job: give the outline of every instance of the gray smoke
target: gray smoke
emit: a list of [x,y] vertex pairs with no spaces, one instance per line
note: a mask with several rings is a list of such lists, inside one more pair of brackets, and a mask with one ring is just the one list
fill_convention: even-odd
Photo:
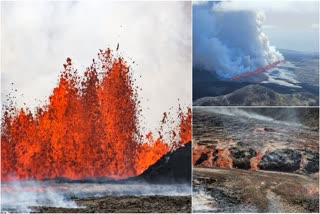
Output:
[[248,71],[252,72],[260,67],[264,67],[269,64],[283,59],[282,55],[271,45],[266,35],[262,32],[262,28],[265,17],[264,13],[260,11],[250,10],[230,10],[223,5],[228,2],[209,2],[202,4],[197,4],[193,5],[193,61],[195,66],[201,66],[208,70],[217,74],[220,78],[225,79],[230,78]]

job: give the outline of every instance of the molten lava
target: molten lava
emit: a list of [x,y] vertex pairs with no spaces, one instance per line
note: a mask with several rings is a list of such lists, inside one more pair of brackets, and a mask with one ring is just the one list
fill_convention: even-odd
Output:
[[[98,63],[94,61],[86,70],[82,78],[74,68],[69,57],[60,76],[59,83],[49,98],[49,104],[38,107],[33,115],[29,109],[16,110],[14,106],[5,107],[2,117],[1,149],[2,163],[1,172],[2,182],[14,179],[37,179],[63,177],[74,179],[79,179],[87,177],[101,177],[124,178],[140,174],[172,148],[176,148],[191,140],[191,108],[185,114],[180,107],[178,117],[180,122],[176,130],[180,134],[176,135],[175,130],[171,130],[171,139],[176,138],[176,142],[165,142],[160,127],[159,136],[155,138],[153,133],[149,132],[146,136],[140,135],[138,120],[141,111],[137,94],[137,88],[133,86],[133,78],[129,68],[123,58],[113,56],[111,50],[104,51],[100,50]],[[169,146],[174,143],[174,147]]]
[[266,151],[257,151],[257,155],[254,157],[250,159],[250,170],[255,171],[259,170],[259,166],[258,165],[263,156],[265,152]]
[[233,162],[231,158],[230,157],[230,151],[227,149],[217,149],[218,154],[217,155],[217,159],[215,163],[215,166],[225,168],[232,168],[233,166]]

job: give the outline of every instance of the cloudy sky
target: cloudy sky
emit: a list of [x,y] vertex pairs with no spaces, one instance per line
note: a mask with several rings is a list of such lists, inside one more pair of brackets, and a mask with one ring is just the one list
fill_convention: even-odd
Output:
[[34,99],[45,101],[56,85],[58,77],[66,58],[71,57],[75,66],[79,71],[83,71],[97,55],[99,49],[110,47],[115,49],[118,43],[120,44],[120,52],[125,58],[134,60],[137,65],[132,65],[137,76],[137,84],[141,88],[142,106],[149,128],[156,127],[162,116],[162,113],[172,107],[177,108],[179,98],[181,104],[191,104],[191,2],[158,2],[154,3],[142,2],[131,2],[111,3],[99,1],[83,1],[81,2],[1,2],[1,54],[2,58],[1,67],[1,77],[2,101],[5,101],[4,96],[10,92],[12,82],[17,90],[18,104],[22,105],[25,101],[32,109],[39,102]]
[[288,49],[302,51],[315,52],[319,51],[319,1],[302,0],[298,1],[274,0],[258,0],[252,1],[234,0],[236,1],[224,2],[220,5],[222,10],[249,10],[260,11],[265,14],[265,20],[263,26],[263,31],[269,38],[271,45],[274,45],[278,48]]

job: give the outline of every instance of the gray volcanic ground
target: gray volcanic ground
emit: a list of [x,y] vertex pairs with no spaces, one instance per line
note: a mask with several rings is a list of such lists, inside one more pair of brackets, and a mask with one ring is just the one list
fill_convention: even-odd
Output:
[[193,162],[194,166],[193,189],[193,211],[198,212],[318,212],[319,208],[319,126],[319,108],[230,108],[208,107],[194,107],[193,112]]
[[193,106],[222,106],[226,105],[243,106],[262,106],[266,105],[281,106],[317,106],[319,102],[319,55],[316,53],[306,53],[282,49],[280,51],[288,62],[279,65],[275,68],[259,74],[254,75],[234,81],[227,81],[221,80],[210,73],[210,72],[198,67],[193,68]]
[[163,212],[184,213],[191,212],[191,141],[176,150],[169,152],[152,165],[145,171],[141,175],[123,180],[116,180],[105,178],[95,178],[79,180],[72,180],[65,178],[48,179],[40,181],[31,180],[27,181],[1,182],[1,211],[16,212],[77,213],[90,213],[97,212],[102,213],[117,212],[124,213],[141,212],[156,213]]
[[315,213],[319,213],[319,188],[318,186],[319,180],[314,178],[291,173],[285,173],[265,171],[246,171],[239,169],[207,168],[198,168],[194,168],[193,195],[192,203],[193,207],[193,212],[199,212],[203,213],[208,212],[212,213],[216,212],[239,213],[247,213],[251,212],[256,213],[264,212],[279,213],[307,213],[311,212]]
[[77,206],[73,199],[78,198],[110,196],[147,196],[154,195],[177,196],[183,196],[190,195],[190,186],[183,184],[167,185],[163,184],[133,183],[66,183],[55,180],[48,181],[31,181],[9,182],[1,184],[2,191],[1,193],[2,197],[1,206],[2,211],[21,211],[23,212],[30,211],[32,206],[46,206],[70,208],[77,208]]

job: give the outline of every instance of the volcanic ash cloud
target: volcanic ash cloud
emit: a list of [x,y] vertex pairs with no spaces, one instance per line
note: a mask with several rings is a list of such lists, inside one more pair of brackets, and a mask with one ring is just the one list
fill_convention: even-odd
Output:
[[217,74],[220,78],[225,79],[247,72],[252,72],[260,67],[264,67],[269,64],[283,59],[283,57],[270,43],[267,37],[262,31],[262,26],[265,19],[264,13],[260,11],[244,10],[229,10],[222,6],[224,2],[216,4],[212,3],[193,5],[193,60],[195,66],[200,66],[212,72]]

